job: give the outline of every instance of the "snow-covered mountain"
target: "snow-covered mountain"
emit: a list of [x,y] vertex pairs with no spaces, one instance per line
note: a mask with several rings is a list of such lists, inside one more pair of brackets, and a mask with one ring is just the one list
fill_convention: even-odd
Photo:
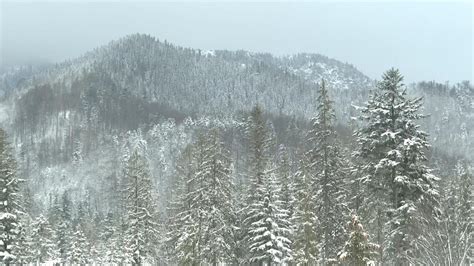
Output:
[[372,82],[368,77],[364,75],[352,65],[342,63],[339,61],[317,54],[298,54],[298,55],[282,58],[282,66],[286,68],[295,74],[315,83],[319,83],[323,78],[331,88],[340,90],[343,89],[365,89],[371,86]]
[[294,56],[277,58],[269,54],[260,54],[243,51],[204,51],[178,47],[146,35],[131,35],[90,52],[79,58],[42,69],[28,70],[22,69],[2,75],[1,89],[8,94],[14,87],[17,93],[27,91],[40,84],[61,84],[61,91],[70,91],[72,85],[88,79],[93,75],[95,80],[108,83],[110,87],[115,86],[119,90],[128,90],[131,94],[151,102],[165,103],[181,111],[205,114],[228,113],[246,109],[258,102],[271,112],[282,112],[287,114],[308,115],[314,111],[312,100],[315,95],[315,84],[324,78],[335,94],[348,90],[353,91],[364,89],[372,84],[368,78],[352,66],[320,55],[312,54],[302,54]]
[[[152,173],[162,193],[166,193],[167,185],[174,175],[174,162],[199,129],[214,123],[231,135],[228,145],[238,145],[231,140],[238,136],[241,113],[250,110],[256,103],[261,104],[273,122],[278,142],[285,143],[296,151],[298,147],[288,144],[292,139],[301,138],[301,132],[289,132],[288,128],[301,129],[315,111],[316,88],[321,79],[325,80],[335,104],[336,114],[342,132],[347,132],[350,118],[358,114],[352,106],[366,101],[369,90],[374,87],[374,82],[351,65],[316,54],[304,54],[282,57],[244,51],[206,51],[180,47],[147,35],[136,34],[121,39],[87,53],[76,59],[50,66],[14,69],[0,75],[0,83],[3,99],[0,105],[0,120],[10,133],[17,150],[21,170],[32,182],[35,198],[46,205],[52,196],[69,190],[71,196],[79,198],[88,193],[99,209],[112,208],[115,187],[121,174],[122,155],[142,141],[147,142]],[[421,83],[410,86],[410,94],[425,97],[425,112],[431,114],[423,126],[431,135],[435,151],[445,156],[465,157],[474,160],[474,90],[471,84],[463,83],[452,86],[444,84]]]

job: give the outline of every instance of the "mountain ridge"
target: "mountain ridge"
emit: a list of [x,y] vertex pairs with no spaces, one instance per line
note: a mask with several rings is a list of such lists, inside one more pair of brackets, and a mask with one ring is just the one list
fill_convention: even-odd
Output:
[[[277,57],[267,53],[257,53],[241,50],[234,51],[222,50],[213,50],[213,57],[217,59],[231,62],[234,61],[241,66],[246,66],[252,63],[272,64],[286,72],[292,72],[296,75],[316,83],[322,78],[325,78],[330,85],[337,89],[344,88],[349,88],[351,80],[346,81],[342,79],[342,85],[340,78],[330,76],[339,72],[345,73],[354,72],[353,77],[369,84],[370,79],[352,65],[318,54],[313,54],[303,53],[294,55]],[[132,34],[113,41],[87,52],[76,58],[67,60],[44,67],[37,67],[36,70],[24,76],[22,81],[35,79],[35,82],[51,82],[51,80],[41,80],[42,77],[56,78],[56,82],[62,79],[66,76],[79,75],[79,71],[90,68],[106,60],[108,55],[113,54],[117,50],[121,53],[126,54],[128,49],[142,45],[146,45],[144,51],[156,49],[167,49],[168,46],[172,47],[178,51],[195,53],[205,58],[209,58],[209,54],[202,50],[173,45],[166,41],[162,42],[158,39],[145,34]],[[1,89],[6,92],[5,83],[8,83],[8,76],[14,75],[16,71],[12,73],[3,73],[0,79],[3,80]],[[9,87],[27,87],[33,83],[27,81],[26,85],[18,84],[9,84]],[[299,67],[293,67],[292,65],[301,66]],[[323,73],[321,70],[327,70]],[[343,74],[338,76],[346,76]]]

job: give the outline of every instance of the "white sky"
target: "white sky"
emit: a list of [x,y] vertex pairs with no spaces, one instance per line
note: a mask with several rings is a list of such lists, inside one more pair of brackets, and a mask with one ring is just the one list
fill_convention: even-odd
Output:
[[132,33],[146,33],[170,42],[187,47],[206,49],[241,49],[268,52],[279,55],[306,52],[319,53],[354,65],[371,78],[379,78],[384,71],[392,66],[400,68],[408,82],[423,80],[450,81],[473,80],[473,2],[467,2],[321,2],[225,2],[182,2],[178,3],[149,1],[136,3],[116,1],[88,2],[69,1],[65,2],[16,2],[0,0],[0,33],[1,43],[0,66],[42,62],[56,62],[76,57],[91,49]]

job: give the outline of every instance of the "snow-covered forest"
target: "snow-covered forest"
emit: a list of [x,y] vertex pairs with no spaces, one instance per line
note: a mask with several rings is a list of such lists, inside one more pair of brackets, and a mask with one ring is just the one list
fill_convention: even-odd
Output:
[[53,65],[12,68],[0,73],[0,208],[0,258],[7,264],[50,263],[78,264],[239,265],[468,265],[474,264],[473,186],[474,164],[474,87],[467,80],[453,84],[428,81],[406,84],[398,69],[380,69],[380,80],[371,80],[351,65],[315,53],[281,57],[244,51],[206,51],[180,47],[147,35],[134,34],[100,47],[76,59]]

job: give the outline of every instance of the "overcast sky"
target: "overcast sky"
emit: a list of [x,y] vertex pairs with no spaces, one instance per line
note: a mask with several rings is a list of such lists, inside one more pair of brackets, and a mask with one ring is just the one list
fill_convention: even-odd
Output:
[[258,3],[240,2],[221,3],[211,2],[154,3],[148,2],[135,3],[125,2],[94,2],[82,3],[75,1],[67,3],[53,2],[31,3],[0,0],[1,32],[1,65],[10,65],[40,62],[56,62],[76,57],[91,49],[132,33],[146,33],[182,46],[205,49],[240,49],[269,52],[279,55],[303,52],[319,53],[354,65],[371,78],[379,78],[382,72],[392,66],[399,68],[409,82],[421,80],[452,81],[473,80],[473,4],[469,2],[446,3],[414,3],[406,2],[378,3],[372,2],[306,3],[262,2]]

